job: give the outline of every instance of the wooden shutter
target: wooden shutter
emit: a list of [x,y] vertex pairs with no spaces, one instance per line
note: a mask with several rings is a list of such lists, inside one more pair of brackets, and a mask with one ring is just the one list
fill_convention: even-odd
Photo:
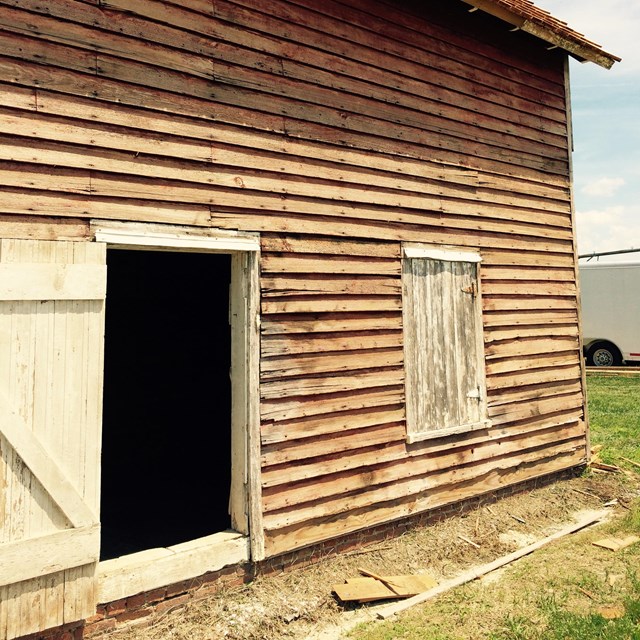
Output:
[[485,402],[481,315],[476,261],[418,258],[405,258],[403,272],[404,294],[404,320],[408,440],[417,440],[447,432],[456,432],[485,426]]
[[95,575],[99,552],[99,498],[104,315],[106,281],[105,244],[79,242],[58,242],[0,239],[0,639],[8,639],[93,616],[96,605]]

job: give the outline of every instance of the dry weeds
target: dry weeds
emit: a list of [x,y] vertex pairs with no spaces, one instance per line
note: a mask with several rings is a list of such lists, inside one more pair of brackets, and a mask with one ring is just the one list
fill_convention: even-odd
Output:
[[[352,622],[365,617],[368,607],[360,605],[342,605],[331,594],[332,585],[358,575],[358,567],[363,566],[381,575],[427,572],[439,580],[452,577],[470,566],[485,563],[556,531],[572,519],[572,514],[585,509],[601,508],[602,504],[616,498],[623,504],[637,495],[637,485],[613,473],[567,480],[521,495],[513,496],[431,526],[415,529],[395,539],[375,544],[360,550],[322,559],[315,565],[256,580],[248,585],[218,593],[156,618],[150,626],[121,630],[113,634],[120,640],[206,640],[210,639],[247,640],[271,640],[275,638],[337,638],[345,617]],[[459,534],[479,544],[479,549],[461,539]]]

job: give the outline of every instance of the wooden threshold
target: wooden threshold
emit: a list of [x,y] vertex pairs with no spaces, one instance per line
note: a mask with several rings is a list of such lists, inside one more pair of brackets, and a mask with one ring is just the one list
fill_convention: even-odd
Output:
[[98,603],[107,603],[182,581],[198,577],[206,573],[219,570],[225,567],[250,561],[250,546],[249,537],[235,531],[228,530],[222,532],[165,548],[156,548],[100,562],[98,566]]

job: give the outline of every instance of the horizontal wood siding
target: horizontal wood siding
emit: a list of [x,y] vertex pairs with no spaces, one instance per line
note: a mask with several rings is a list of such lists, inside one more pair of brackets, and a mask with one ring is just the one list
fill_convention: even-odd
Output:
[[[89,219],[145,221],[261,232],[261,365],[262,475],[266,545],[270,555],[577,464],[584,459],[585,436],[576,304],[563,55],[456,1],[437,8],[380,0],[182,0],[0,0],[0,236],[86,240]],[[490,429],[406,445],[400,248],[403,241],[466,247],[479,251]]]

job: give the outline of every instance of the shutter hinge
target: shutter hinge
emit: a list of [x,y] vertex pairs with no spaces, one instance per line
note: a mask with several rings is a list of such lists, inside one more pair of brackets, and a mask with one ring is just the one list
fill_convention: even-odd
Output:
[[468,287],[462,288],[462,292],[472,295],[475,298],[477,294],[477,286],[475,282],[471,282],[473,283]]
[[480,388],[478,386],[476,389],[472,390],[467,394],[467,398],[471,399],[474,398],[480,400],[481,396]]

